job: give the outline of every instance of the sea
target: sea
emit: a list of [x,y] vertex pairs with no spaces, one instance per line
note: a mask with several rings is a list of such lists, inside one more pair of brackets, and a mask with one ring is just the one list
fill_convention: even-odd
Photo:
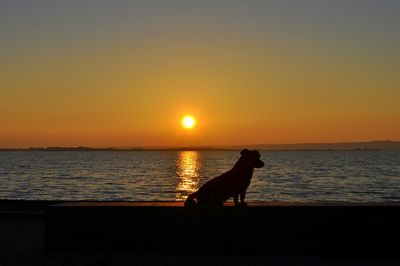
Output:
[[[231,169],[240,156],[239,151],[208,151],[0,151],[0,199],[21,200],[66,200],[70,201],[81,200],[110,201],[181,201],[207,181]],[[265,163],[265,167],[255,170],[246,198],[249,201],[290,202],[400,202],[400,152],[390,151],[261,151],[261,158]]]

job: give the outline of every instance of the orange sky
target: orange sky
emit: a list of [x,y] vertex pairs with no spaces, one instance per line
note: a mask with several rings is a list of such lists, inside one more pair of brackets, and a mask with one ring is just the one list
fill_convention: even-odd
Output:
[[[104,7],[100,5],[80,7],[64,3],[65,8],[54,4],[32,10],[23,4],[1,8],[0,38],[5,41],[0,43],[0,147],[63,146],[171,146],[194,145],[229,145],[277,143],[361,141],[385,139],[400,140],[400,51],[398,5],[383,0],[377,7],[368,5],[363,9],[332,3],[336,8],[314,5],[315,14],[305,1],[301,9],[285,4],[275,4],[274,8],[252,4],[245,9],[226,4],[220,11],[207,4],[192,10],[189,4],[174,12],[161,4],[141,11],[158,16],[135,16],[135,5]],[[185,113],[193,114],[198,120],[198,126],[190,131],[182,129],[180,121]]]

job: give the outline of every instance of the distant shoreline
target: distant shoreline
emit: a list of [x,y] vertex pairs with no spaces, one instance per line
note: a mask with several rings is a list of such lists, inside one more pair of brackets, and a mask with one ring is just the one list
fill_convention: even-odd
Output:
[[[156,151],[239,151],[239,149],[182,149],[87,149],[83,150],[73,149],[65,149],[55,150],[39,149],[35,150],[27,149],[0,149],[0,152],[5,152],[9,151],[22,152],[36,151],[45,152],[61,152],[65,151],[80,152],[116,152],[114,151],[123,152],[130,152],[141,151],[145,152]],[[388,151],[388,150],[368,149],[355,149],[353,150],[259,150],[259,151],[282,152],[309,152],[328,151],[326,152],[333,151],[331,152],[340,151],[349,151],[347,152],[356,151],[366,151],[364,152],[373,151]],[[398,151],[396,150],[390,150],[391,151]]]
[[263,151],[400,151],[400,141],[371,141],[369,142],[354,142],[332,143],[310,143],[288,144],[261,144],[229,146],[194,146],[172,147],[98,147],[100,148],[80,146],[74,147],[64,147],[60,146],[52,147],[41,147],[19,148],[0,148],[0,151],[104,151],[180,151],[234,151],[241,150],[245,148]]

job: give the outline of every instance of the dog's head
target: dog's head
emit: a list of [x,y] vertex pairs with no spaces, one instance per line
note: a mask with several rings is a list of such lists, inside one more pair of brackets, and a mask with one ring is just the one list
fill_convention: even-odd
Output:
[[265,165],[263,161],[260,160],[260,154],[257,150],[253,150],[243,149],[240,154],[242,155],[242,160],[244,160],[246,164],[253,168],[261,168]]

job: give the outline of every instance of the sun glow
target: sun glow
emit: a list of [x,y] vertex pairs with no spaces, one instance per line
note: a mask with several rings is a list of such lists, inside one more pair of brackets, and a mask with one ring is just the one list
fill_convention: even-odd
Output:
[[197,122],[195,118],[194,117],[190,115],[187,115],[183,117],[181,121],[182,125],[185,129],[191,129],[195,127]]

